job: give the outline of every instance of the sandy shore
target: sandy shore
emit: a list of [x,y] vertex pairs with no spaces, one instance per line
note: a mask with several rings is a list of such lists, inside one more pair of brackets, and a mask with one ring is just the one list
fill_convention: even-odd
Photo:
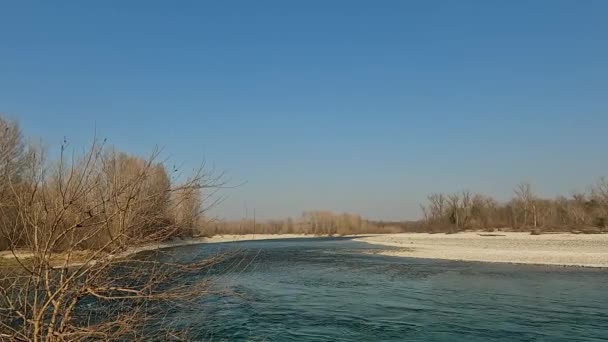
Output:
[[403,248],[397,251],[387,250],[379,253],[384,255],[408,257],[471,261],[535,264],[600,267],[608,267],[608,234],[594,235],[559,234],[537,235],[526,233],[498,232],[493,234],[502,236],[491,236],[487,233],[466,232],[455,234],[412,234],[411,233],[378,235],[356,238],[355,241]]

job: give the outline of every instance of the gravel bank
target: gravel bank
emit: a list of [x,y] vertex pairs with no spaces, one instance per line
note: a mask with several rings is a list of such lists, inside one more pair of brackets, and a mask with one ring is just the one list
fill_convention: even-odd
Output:
[[395,247],[403,247],[403,250],[395,251],[387,250],[379,254],[394,256],[455,260],[533,264],[597,267],[608,267],[608,234],[594,235],[562,234],[532,235],[528,233],[500,232],[490,234],[486,233],[467,232],[455,234],[427,234],[421,233],[389,234],[355,238],[356,241]]

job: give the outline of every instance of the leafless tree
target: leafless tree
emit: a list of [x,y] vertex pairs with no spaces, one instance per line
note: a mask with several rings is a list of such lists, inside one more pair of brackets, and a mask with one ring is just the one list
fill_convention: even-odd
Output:
[[166,327],[167,335],[158,335],[163,322],[163,309],[170,305],[182,305],[209,292],[206,279],[192,281],[190,275],[218,262],[219,257],[186,264],[154,257],[127,257],[125,248],[156,244],[176,234],[181,226],[172,221],[170,213],[174,208],[169,200],[174,192],[191,192],[194,197],[197,191],[222,187],[202,169],[181,184],[171,185],[161,164],[157,163],[157,150],[147,159],[135,158],[115,152],[96,141],[82,154],[67,153],[66,147],[62,146],[59,160],[54,162],[45,161],[39,153],[30,155],[17,173],[10,164],[17,156],[15,148],[20,148],[9,125],[9,138],[1,135],[2,153],[6,168],[2,179],[3,195],[0,205],[0,237],[13,257],[0,266],[0,340],[30,341],[121,340],[148,340],[153,333],[156,339],[177,338],[170,326]]
[[608,178],[602,178],[592,187],[591,194],[592,199],[596,202],[596,220],[596,224],[604,228],[608,228]]
[[532,191],[531,185],[528,183],[521,183],[516,186],[514,191],[516,198],[518,202],[522,207],[523,211],[523,226],[527,226],[529,221],[530,213],[532,216],[533,227],[537,228],[537,217],[536,204],[535,197]]
[[427,205],[420,205],[424,216],[424,225],[427,231],[435,232],[439,231],[451,232],[455,230],[472,229],[492,230],[498,227],[505,229],[536,229],[559,231],[572,231],[593,233],[605,231],[608,227],[608,181],[602,178],[592,186],[589,192],[576,192],[569,198],[561,196],[554,199],[549,199],[537,197],[528,183],[520,183],[514,190],[514,197],[506,203],[500,203],[490,197],[465,191],[448,195],[438,194],[429,195]]

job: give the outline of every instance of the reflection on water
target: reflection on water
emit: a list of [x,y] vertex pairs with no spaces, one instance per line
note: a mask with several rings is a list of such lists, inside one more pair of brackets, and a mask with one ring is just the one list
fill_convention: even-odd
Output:
[[608,340],[608,270],[457,262],[388,257],[363,253],[377,247],[344,239],[296,239],[292,240],[244,242],[230,244],[189,246],[176,249],[181,258],[201,258],[218,250],[239,248],[242,253],[229,260],[214,274],[200,275],[215,278],[217,288],[230,290],[232,294],[202,299],[198,305],[167,314],[179,327],[188,328],[198,339],[220,341],[595,341]]

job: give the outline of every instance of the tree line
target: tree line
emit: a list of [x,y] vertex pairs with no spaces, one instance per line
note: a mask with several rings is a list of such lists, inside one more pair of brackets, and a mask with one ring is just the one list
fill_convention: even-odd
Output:
[[65,139],[59,149],[57,158],[49,160],[43,147],[26,142],[17,122],[0,118],[0,249],[31,249],[35,245],[45,242],[56,252],[70,248],[87,249],[117,246],[121,247],[159,241],[174,237],[196,235],[201,224],[203,208],[201,198],[201,190],[217,186],[212,178],[201,169],[188,176],[175,169],[169,170],[159,159],[158,148],[147,157],[141,157],[122,152],[102,141],[95,139],[84,152],[76,153]]
[[236,235],[251,234],[296,234],[319,235],[342,235],[372,233],[394,233],[401,232],[401,229],[392,225],[383,226],[379,225],[372,221],[362,218],[360,215],[347,213],[335,213],[328,211],[306,211],[298,218],[276,219],[272,220],[258,221],[251,219],[247,219],[228,221],[221,221],[208,224],[205,229],[205,234],[209,236],[221,234],[232,234]]
[[491,197],[466,191],[449,194],[435,193],[428,196],[426,204],[421,205],[424,218],[421,223],[422,229],[432,232],[455,232],[471,229],[481,229],[485,230],[504,229],[532,231],[538,233],[545,231],[565,231],[590,233],[608,231],[608,180],[602,178],[590,187],[588,191],[574,193],[570,196],[559,196],[553,199],[542,198],[535,193],[529,183],[518,184],[514,189],[512,199],[504,203],[499,202]]
[[442,193],[433,193],[428,196],[425,203],[421,204],[422,219],[411,221],[386,221],[365,219],[359,215],[346,213],[339,214],[326,211],[314,211],[304,212],[301,217],[260,221],[248,219],[215,222],[207,225],[204,230],[204,234],[211,236],[219,234],[299,234],[322,235],[340,235],[374,233],[396,233],[407,232],[454,233],[467,230],[495,230],[530,231],[534,233],[549,232],[598,233],[608,232],[608,180],[602,177],[585,192],[576,192],[569,196],[559,196],[553,199],[543,198],[537,195],[529,183],[520,183],[513,189],[513,197],[508,201],[502,203],[490,196],[464,191],[446,194]]

